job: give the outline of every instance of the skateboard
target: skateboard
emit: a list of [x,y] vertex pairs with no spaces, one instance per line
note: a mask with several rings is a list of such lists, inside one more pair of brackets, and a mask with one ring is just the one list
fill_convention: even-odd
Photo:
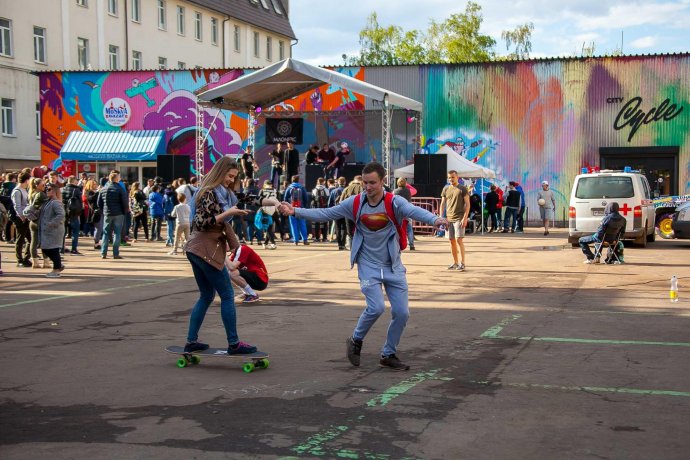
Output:
[[206,350],[190,352],[185,352],[183,346],[167,346],[164,351],[182,356],[182,358],[178,359],[176,363],[178,368],[184,368],[192,364],[199,364],[201,361],[201,356],[221,357],[235,359],[241,359],[243,362],[243,371],[249,373],[256,369],[265,369],[269,367],[268,353],[258,351],[251,354],[247,354],[227,355],[227,348],[210,348]]

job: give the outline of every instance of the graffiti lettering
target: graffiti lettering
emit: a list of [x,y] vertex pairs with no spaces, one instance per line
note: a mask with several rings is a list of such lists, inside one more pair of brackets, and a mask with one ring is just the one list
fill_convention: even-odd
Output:
[[628,138],[628,142],[630,142],[640,127],[644,124],[661,121],[669,121],[675,118],[682,112],[684,107],[679,107],[675,104],[669,105],[670,101],[667,97],[658,108],[653,107],[646,113],[639,108],[642,103],[642,98],[638,96],[627,102],[619,112],[616,118],[613,126],[615,130],[620,130],[628,126],[631,128]]
[[615,103],[623,102],[624,98],[622,97],[611,97],[606,99],[606,102],[610,104]]

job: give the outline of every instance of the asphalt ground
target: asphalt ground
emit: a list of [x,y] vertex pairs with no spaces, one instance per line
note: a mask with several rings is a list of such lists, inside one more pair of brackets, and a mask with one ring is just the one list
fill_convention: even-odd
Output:
[[[15,268],[12,247],[0,242],[4,274],[0,279],[0,457],[4,459],[123,458],[344,458],[348,459],[581,458],[687,458],[690,447],[690,241],[659,241],[645,249],[625,248],[625,265],[583,265],[581,252],[567,245],[563,229],[545,237],[535,228],[523,235],[467,236],[467,272],[447,271],[450,256],[447,240],[422,236],[415,251],[403,254],[410,286],[411,315],[398,355],[413,367],[404,373],[378,367],[378,358],[390,316],[387,310],[365,340],[360,368],[353,368],[344,357],[345,343],[364,305],[355,271],[349,269],[348,254],[331,244],[313,244],[308,247],[280,244],[276,251],[258,249],[270,270],[271,282],[258,303],[237,306],[239,336],[270,354],[270,367],[245,374],[236,360],[207,357],[198,365],[180,369],[163,347],[184,342],[190,310],[198,293],[185,256],[170,256],[160,243],[138,243],[121,250],[124,260],[102,260],[83,243],[85,256],[66,256],[64,277],[54,280],[43,277],[47,270]],[[217,300],[210,309],[199,338],[221,348],[225,344]],[[669,302],[670,276],[680,277],[680,302]]]

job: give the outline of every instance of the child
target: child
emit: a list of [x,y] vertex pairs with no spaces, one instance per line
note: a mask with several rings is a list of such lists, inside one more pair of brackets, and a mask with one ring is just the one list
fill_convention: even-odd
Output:
[[183,234],[186,242],[189,238],[190,230],[190,217],[191,211],[189,205],[186,204],[186,195],[180,192],[177,196],[179,204],[175,206],[171,213],[171,217],[175,218],[176,225],[173,249],[168,255],[177,255],[177,249]]
[[259,255],[248,246],[242,244],[239,248],[232,252],[227,259],[225,263],[232,281],[236,285],[242,289],[244,295],[243,303],[252,303],[260,300],[256,291],[263,291],[267,286],[269,279],[267,270],[263,261]]

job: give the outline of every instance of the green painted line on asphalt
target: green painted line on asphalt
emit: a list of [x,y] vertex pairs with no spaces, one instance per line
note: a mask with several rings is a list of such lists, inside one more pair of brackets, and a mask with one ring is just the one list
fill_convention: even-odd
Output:
[[516,383],[492,382],[473,382],[492,386],[500,386],[525,389],[538,389],[568,391],[579,391],[593,393],[613,393],[641,395],[664,396],[690,397],[690,392],[667,390],[656,390],[631,388],[609,387],[581,386],[566,386],[538,384]]
[[[8,304],[4,304],[0,305],[0,309],[4,308],[48,301],[53,300],[57,300],[74,297],[83,297],[84,293],[77,293],[73,294],[67,294],[54,296],[44,297],[16,302]],[[132,285],[113,287],[99,290],[99,292],[108,292],[125,289],[155,285],[183,279],[185,277],[177,277],[171,279],[149,282]]]
[[371,407],[384,406],[394,399],[410,390],[420,383],[436,378],[436,376],[440,369],[435,369],[428,372],[421,372],[387,389],[381,394],[370,400],[366,403],[367,407]]
[[572,338],[527,336],[523,337],[500,336],[491,337],[491,338],[501,340],[509,340],[532,341],[545,342],[568,343],[590,344],[601,345],[635,345],[662,346],[690,347],[690,343],[686,342],[643,341],[629,340],[590,339]]
[[505,318],[500,322],[496,325],[488,329],[479,336],[482,338],[494,338],[498,336],[503,329],[505,327],[509,324],[520,318],[523,315],[515,314]]
[[322,445],[340,436],[344,433],[349,430],[348,426],[341,425],[339,426],[332,426],[327,429],[310,436],[306,441],[290,449],[298,454],[309,454],[319,456],[327,454]]

